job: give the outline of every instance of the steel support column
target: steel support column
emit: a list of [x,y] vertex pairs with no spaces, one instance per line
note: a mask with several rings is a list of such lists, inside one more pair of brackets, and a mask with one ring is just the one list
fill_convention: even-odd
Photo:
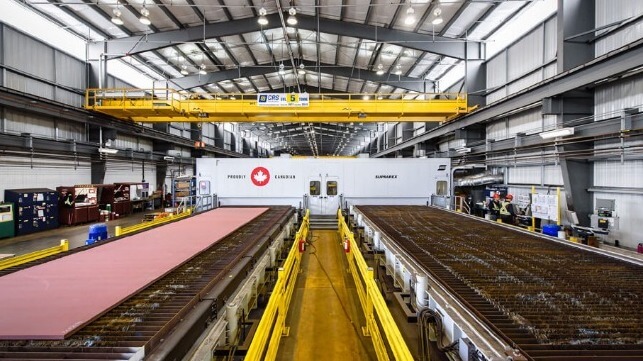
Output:
[[[593,213],[593,198],[591,194],[588,190],[593,186],[593,172],[594,166],[592,162],[585,160],[574,160],[561,158],[560,163],[563,179],[568,210],[576,212],[580,225],[585,226],[589,226],[590,222],[589,215]],[[594,143],[592,142],[569,144],[558,147],[561,152],[575,151],[593,149]]]
[[594,59],[595,54],[593,42],[583,41],[577,36],[595,29],[595,1],[571,0],[558,0],[557,25],[558,32],[557,53],[558,73],[561,73],[580,65],[584,64]]
[[103,42],[91,42],[87,44],[86,54],[87,52],[87,88],[102,88],[106,87],[107,71],[107,62],[106,53],[107,43]]
[[465,87],[463,92],[467,94],[468,106],[471,107],[476,105],[482,107],[486,105],[486,96],[485,89],[487,88],[486,83],[486,63],[482,60],[465,60]]

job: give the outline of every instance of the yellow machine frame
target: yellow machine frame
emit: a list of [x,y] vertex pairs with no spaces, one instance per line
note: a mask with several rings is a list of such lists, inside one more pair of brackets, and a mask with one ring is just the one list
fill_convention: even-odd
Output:
[[284,106],[276,107],[258,106],[257,101],[257,94],[203,94],[207,99],[197,99],[172,89],[86,89],[85,108],[135,122],[388,122],[411,121],[415,122],[446,121],[475,109],[467,106],[467,96],[463,93],[426,93],[416,94],[418,99],[377,99],[379,94],[309,94],[310,100],[308,106]]

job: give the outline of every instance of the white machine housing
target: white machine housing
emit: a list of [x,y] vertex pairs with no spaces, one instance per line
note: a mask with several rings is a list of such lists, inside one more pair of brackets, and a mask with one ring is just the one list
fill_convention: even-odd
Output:
[[310,209],[311,214],[329,215],[336,213],[338,208],[354,205],[427,205],[432,195],[436,195],[438,188],[445,191],[449,189],[450,160],[446,158],[406,158],[384,159],[358,158],[283,158],[237,159],[203,158],[197,159],[197,182],[217,196],[220,205],[288,205]]

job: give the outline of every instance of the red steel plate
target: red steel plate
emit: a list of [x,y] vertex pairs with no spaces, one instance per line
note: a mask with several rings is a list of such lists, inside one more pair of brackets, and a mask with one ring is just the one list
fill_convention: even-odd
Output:
[[78,329],[141,290],[170,271],[266,211],[268,208],[221,208],[112,242],[0,277],[0,339],[63,339]]

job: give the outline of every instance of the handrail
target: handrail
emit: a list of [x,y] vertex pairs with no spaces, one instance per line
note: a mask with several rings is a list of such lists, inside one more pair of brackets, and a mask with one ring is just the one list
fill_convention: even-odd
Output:
[[12,257],[0,260],[0,270],[6,269],[12,267],[17,266],[46,257],[59,253],[69,251],[69,244],[68,240],[64,239],[60,241],[60,246],[52,247],[22,255]]
[[[398,361],[412,361],[413,357],[382,296],[375,281],[372,267],[368,267],[346,222],[340,209],[338,213],[338,226],[341,239],[349,243],[345,248],[350,270],[353,276],[359,298],[366,320],[365,333],[370,334],[371,338],[378,360],[390,360],[386,344],[390,347],[394,359]],[[380,331],[380,324],[384,337]]]
[[276,359],[278,348],[282,335],[287,334],[288,330],[285,325],[285,320],[288,313],[289,306],[301,264],[301,258],[302,254],[299,250],[299,243],[306,240],[309,232],[309,212],[307,210],[300,227],[295,237],[295,241],[291,247],[288,255],[282,267],[279,268],[277,280],[265,310],[246,355],[243,361],[257,361],[262,360],[271,361]]
[[171,214],[166,217],[158,218],[152,221],[134,225],[127,227],[115,226],[115,235],[116,237],[124,235],[131,233],[140,231],[162,224],[187,217],[191,215],[192,211],[188,208],[186,211],[178,214]]

